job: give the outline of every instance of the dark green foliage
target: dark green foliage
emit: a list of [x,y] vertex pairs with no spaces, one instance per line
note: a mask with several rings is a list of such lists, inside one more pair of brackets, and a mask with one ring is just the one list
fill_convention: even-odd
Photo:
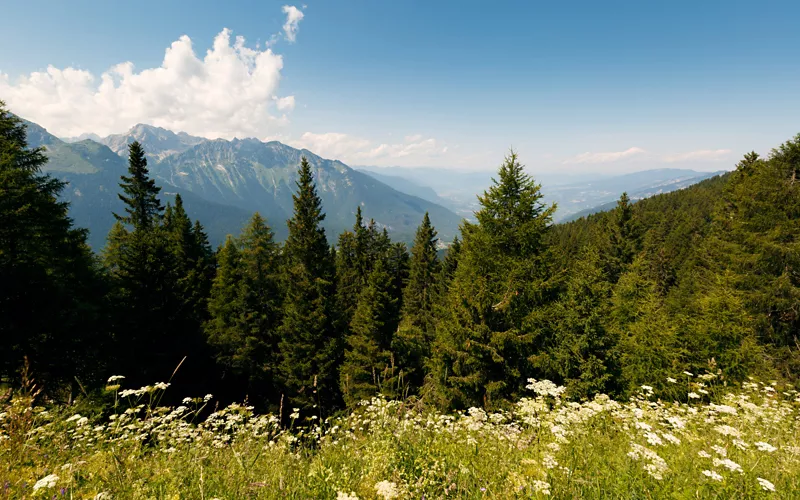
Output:
[[118,194],[120,200],[124,202],[127,216],[114,215],[117,220],[139,230],[146,231],[153,228],[160,220],[164,208],[157,197],[161,188],[156,185],[154,179],[150,178],[144,150],[138,142],[135,141],[129,145],[128,171],[130,176],[122,176],[120,186],[125,194]]
[[545,348],[533,358],[535,364],[543,371],[544,375],[565,385],[569,396],[579,399],[588,398],[598,393],[614,394],[619,390],[620,378],[616,334],[608,329],[609,322],[611,286],[598,251],[593,247],[587,247],[572,271],[561,298],[553,307],[550,315],[552,334]]
[[304,158],[299,171],[298,192],[294,196],[294,215],[288,222],[289,234],[283,252],[283,282],[286,289],[279,343],[281,359],[277,369],[282,391],[292,405],[307,409],[321,407],[319,411],[333,408],[339,401],[337,368],[341,355],[342,339],[334,329],[334,265],[324,230],[320,225],[324,218],[309,164]]
[[85,383],[95,383],[106,367],[97,354],[109,347],[102,322],[104,286],[94,258],[86,244],[86,231],[74,228],[67,214],[68,206],[56,200],[65,184],[39,172],[47,161],[42,149],[27,148],[25,127],[20,120],[5,109],[4,103],[0,100],[0,378],[16,378],[24,357],[28,357],[39,381],[53,394],[63,381],[73,385],[76,376]]
[[378,260],[368,278],[366,286],[359,295],[358,302],[350,327],[351,332],[346,339],[347,344],[343,363],[340,370],[340,385],[345,402],[349,407],[380,392],[389,397],[397,396],[400,392],[395,383],[395,362],[391,351],[392,337],[397,325],[396,305],[397,299],[392,297],[392,287],[391,276],[384,266],[383,261]]
[[531,372],[528,357],[535,351],[536,331],[536,310],[550,299],[548,253],[542,239],[550,225],[555,206],[544,207],[539,187],[524,172],[513,151],[501,167],[495,184],[479,198],[481,209],[475,214],[479,224],[464,224],[462,230],[463,239],[457,267],[449,289],[442,317],[438,320],[431,374],[427,380],[425,393],[440,405],[461,408],[472,406],[496,407],[516,396],[524,385],[525,376]]
[[262,407],[279,404],[279,396],[274,373],[278,363],[278,328],[280,324],[281,300],[279,256],[273,233],[262,217],[256,212],[238,240],[229,238],[218,253],[218,267],[209,302],[210,319],[204,326],[209,343],[213,346],[217,363],[222,367],[228,395],[240,398],[247,395],[252,402]]
[[[410,253],[373,219],[366,224],[358,207],[353,228],[339,236],[337,248],[329,246],[322,223],[325,218],[310,164],[303,158],[285,245],[276,244],[272,228],[256,213],[237,239],[230,236],[215,256],[201,222],[189,219],[179,194],[164,210],[140,144],[130,145],[128,173],[120,183],[125,210],[109,233],[100,260],[87,248],[85,231],[73,228],[66,205],[57,201],[64,184],[40,173],[45,160],[41,150],[27,148],[22,122],[0,109],[0,378],[12,379],[26,355],[51,394],[70,396],[78,383],[98,389],[107,375],[125,374],[127,385],[137,386],[173,378],[181,395],[214,392],[229,400],[246,398],[263,409],[302,407],[304,412],[325,415],[379,393],[396,398],[412,395],[446,408],[503,407],[522,395],[527,378],[548,378],[567,387],[570,398],[587,399],[602,391],[624,397],[647,384],[663,399],[679,396],[670,380],[685,371],[698,374],[709,370],[724,384],[737,383],[750,374],[795,380],[800,369],[800,191],[800,135],[778,147],[766,159],[749,152],[732,173],[704,181],[692,187],[634,203],[624,194],[613,210],[552,227],[553,207],[544,206],[539,186],[525,174],[513,151],[500,168],[497,182],[481,196],[475,223],[465,223],[440,260],[437,235],[426,213]],[[57,144],[38,129],[41,144]]]
[[130,383],[143,384],[173,379],[187,390],[201,390],[208,382],[209,354],[200,328],[207,317],[207,300],[210,290],[214,266],[211,250],[201,225],[192,223],[184,211],[181,197],[177,195],[174,206],[168,206],[165,213],[158,197],[160,189],[148,175],[144,153],[140,145],[134,141],[129,148],[129,176],[123,176],[120,185],[126,196],[119,195],[126,204],[126,217],[117,216],[118,221],[109,234],[107,245],[103,253],[105,263],[111,277],[112,291],[109,298],[113,306],[113,329],[118,350],[116,356],[117,369],[128,377]]
[[435,330],[434,315],[434,307],[440,295],[441,266],[437,256],[437,242],[436,233],[426,213],[417,231],[414,244],[411,249],[411,256],[409,264],[408,280],[403,293],[402,320],[393,341],[393,348],[400,371],[398,374],[400,386],[404,388],[403,393],[416,393],[424,382],[424,368],[430,357],[430,349],[433,342]]

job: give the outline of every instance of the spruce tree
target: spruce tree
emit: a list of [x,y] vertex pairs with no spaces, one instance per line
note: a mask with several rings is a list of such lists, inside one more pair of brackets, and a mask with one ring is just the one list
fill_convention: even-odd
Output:
[[611,212],[610,223],[608,228],[609,254],[606,260],[609,274],[610,282],[616,282],[621,274],[632,262],[639,248],[639,236],[633,216],[632,205],[627,193],[623,193],[620,198],[615,209]]
[[340,385],[345,402],[350,408],[362,400],[368,399],[380,392],[389,397],[396,396],[398,388],[391,383],[396,379],[394,372],[395,367],[391,350],[392,336],[397,326],[394,306],[396,302],[391,293],[391,277],[384,267],[383,261],[379,260],[370,274],[366,286],[359,295],[358,304],[350,328],[351,332],[346,339],[347,344],[340,372]]
[[125,203],[125,215],[114,214],[115,218],[119,221],[141,231],[146,231],[155,227],[161,219],[164,208],[157,197],[161,189],[155,184],[155,180],[150,178],[144,150],[139,141],[135,141],[129,145],[129,175],[121,177],[122,181],[120,186],[125,194],[118,194],[119,199]]
[[177,194],[173,205],[168,204],[163,219],[163,233],[171,254],[174,302],[179,306],[171,314],[171,321],[173,328],[171,335],[178,355],[186,356],[186,360],[181,367],[180,378],[186,390],[202,391],[210,376],[211,355],[207,348],[202,331],[203,324],[208,318],[207,303],[210,293],[214,269],[213,256],[204,231],[198,220],[194,225],[184,209],[181,195]]
[[101,322],[104,290],[102,276],[95,265],[93,256],[86,243],[87,230],[74,228],[65,203],[58,200],[65,183],[40,173],[47,160],[44,149],[28,147],[24,122],[6,110],[4,102],[0,101],[0,319],[0,379],[15,380],[24,357],[28,358],[37,377],[53,395],[62,383],[74,384],[77,376],[85,385],[101,376],[107,362],[101,355],[109,351],[104,332],[108,327]]
[[618,359],[617,335],[609,326],[609,312],[611,284],[605,271],[598,250],[591,246],[586,248],[571,272],[564,295],[556,302],[548,315],[553,333],[544,350],[534,358],[534,362],[543,371],[544,376],[566,386],[568,395],[576,399],[588,399],[598,393],[617,394],[624,386]]
[[309,163],[303,158],[298,172],[297,193],[293,195],[294,205],[293,217],[287,221],[289,232],[283,251],[283,282],[285,289],[282,323],[279,330],[281,360],[278,367],[278,374],[283,392],[291,404],[308,410],[319,405],[322,411],[330,411],[339,402],[337,368],[340,359],[342,345],[333,328],[334,265],[324,230],[320,225],[324,217]]
[[113,289],[110,299],[113,305],[114,334],[118,349],[117,367],[134,384],[146,384],[168,379],[187,354],[185,340],[187,332],[183,319],[184,303],[178,283],[180,276],[174,245],[167,227],[161,224],[163,208],[158,197],[160,189],[150,177],[142,146],[135,142],[129,146],[129,176],[122,176],[120,185],[125,195],[119,194],[125,205],[126,216],[115,215],[118,221],[128,227],[116,226],[112,229],[104,255],[107,268],[111,273]]
[[441,266],[437,256],[437,241],[436,234],[427,212],[417,230],[411,253],[407,283],[403,292],[402,319],[393,343],[393,349],[397,358],[397,363],[402,371],[400,384],[407,388],[405,392],[416,393],[422,385],[424,378],[424,366],[430,356],[430,350],[434,336],[434,307],[438,297]]
[[513,151],[499,169],[499,178],[479,199],[482,208],[476,212],[477,224],[463,223],[462,232],[463,240],[457,268],[449,288],[443,316],[438,319],[432,371],[426,382],[424,394],[441,405],[462,408],[473,406],[497,407],[516,397],[533,371],[528,358],[536,351],[536,310],[551,300],[552,292],[549,281],[548,254],[543,239],[550,225],[555,206],[545,207],[541,201],[540,187],[526,174]]

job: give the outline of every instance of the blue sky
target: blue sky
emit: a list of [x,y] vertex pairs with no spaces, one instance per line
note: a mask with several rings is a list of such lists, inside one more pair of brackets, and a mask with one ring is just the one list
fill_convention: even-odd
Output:
[[[70,2],[29,0],[5,5],[0,44],[0,96],[14,110],[62,135],[121,132],[138,120],[208,136],[248,136],[276,139],[354,164],[493,169],[512,145],[532,170],[629,171],[648,168],[687,167],[705,170],[729,169],[746,150],[766,151],[800,131],[800,66],[798,62],[800,2],[677,1],[667,2],[387,2],[381,1],[289,3],[301,13],[294,41],[287,39],[285,2],[140,1],[134,4],[103,1]],[[210,68],[199,65],[224,27],[230,29],[230,45],[240,35],[248,48],[272,53],[260,63],[234,68],[246,55]],[[98,90],[102,74],[118,63],[134,63],[124,90],[102,95]],[[187,35],[198,64],[184,51],[168,72],[137,73],[164,65],[165,48]],[[72,67],[82,72],[46,77],[31,74],[46,71],[49,65],[61,71]]]

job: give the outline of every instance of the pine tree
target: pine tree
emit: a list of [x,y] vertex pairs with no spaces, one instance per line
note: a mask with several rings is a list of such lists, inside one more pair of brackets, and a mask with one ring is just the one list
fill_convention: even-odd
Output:
[[240,387],[244,385],[247,389],[235,394],[238,398],[251,392],[251,374],[258,372],[253,365],[253,341],[248,339],[245,320],[246,309],[243,290],[243,266],[240,252],[234,239],[229,235],[217,255],[217,267],[211,290],[208,304],[209,318],[204,325],[204,331],[215,358],[222,371],[222,380],[229,386]]
[[107,339],[102,332],[108,330],[101,320],[103,288],[102,277],[86,244],[87,230],[74,228],[67,212],[68,205],[57,200],[65,184],[40,172],[47,161],[43,148],[28,149],[25,126],[21,120],[6,110],[4,102],[0,101],[0,319],[0,379],[12,380],[16,378],[24,357],[28,356],[38,380],[53,394],[61,383],[74,383],[77,377],[87,384],[102,375],[106,360],[100,354],[108,351]]
[[479,199],[482,208],[476,212],[477,224],[463,223],[462,232],[463,240],[457,268],[449,286],[445,314],[438,319],[432,371],[426,382],[425,394],[442,406],[461,408],[472,406],[496,407],[517,396],[531,372],[529,357],[535,350],[535,314],[540,306],[551,300],[552,291],[548,279],[548,252],[542,240],[550,225],[555,207],[544,207],[540,187],[526,174],[513,151],[499,169],[499,179]]
[[171,254],[174,302],[179,306],[171,314],[172,331],[171,336],[174,342],[177,355],[186,356],[186,360],[182,365],[179,379],[187,390],[196,390],[201,391],[204,384],[209,382],[210,373],[209,368],[212,363],[211,354],[207,348],[202,330],[203,324],[208,318],[207,304],[210,293],[214,269],[213,256],[204,231],[198,220],[194,225],[184,209],[181,195],[177,194],[173,205],[168,204],[163,219],[163,233]]
[[[113,289],[110,299],[113,303],[115,340],[118,346],[117,368],[134,384],[144,384],[168,379],[188,353],[185,344],[187,332],[183,313],[184,303],[178,283],[180,276],[179,263],[169,229],[162,224],[163,208],[157,196],[160,189],[149,176],[143,150],[137,142],[129,146],[129,176],[122,176],[120,186],[127,196],[119,195],[125,203],[127,216],[116,216],[119,223],[126,224],[129,228],[113,227],[104,253],[106,268],[112,273]],[[171,218],[176,217],[172,208]]]
[[243,280],[244,303],[245,307],[244,321],[249,336],[254,338],[252,358],[256,369],[250,373],[251,383],[258,388],[252,394],[274,404],[279,403],[275,377],[278,361],[278,329],[281,320],[282,292],[280,285],[280,263],[278,246],[274,241],[274,234],[264,218],[257,212],[245,228],[240,239]]
[[349,330],[349,325],[353,318],[359,294],[365,285],[369,266],[367,252],[369,234],[363,223],[363,218],[361,208],[357,207],[355,224],[352,231],[345,231],[339,236],[335,261],[336,279],[336,330],[346,335]]
[[400,384],[407,389],[403,392],[417,393],[424,380],[424,366],[430,356],[430,350],[434,336],[434,306],[438,297],[441,268],[437,255],[437,241],[436,234],[427,211],[417,231],[412,249],[407,284],[403,292],[402,319],[393,343],[393,350],[396,355],[398,364],[402,371]]
[[123,201],[126,206],[125,211],[128,215],[122,216],[115,213],[114,215],[117,220],[131,226],[135,229],[146,231],[155,227],[161,219],[164,208],[157,197],[161,188],[155,185],[155,180],[150,178],[144,150],[137,140],[129,145],[129,176],[122,176],[120,186],[125,194],[119,194],[119,199]]
[[609,274],[609,278],[612,283],[617,281],[620,275],[632,262],[639,248],[639,236],[633,216],[632,205],[627,193],[622,193],[616,207],[612,212],[608,229],[609,247],[609,254],[606,260]]
[[285,295],[279,345],[281,359],[278,369],[279,378],[285,395],[293,405],[307,409],[319,405],[323,411],[329,411],[339,402],[337,368],[341,355],[341,339],[334,332],[332,302],[334,291],[334,267],[324,230],[320,225],[324,218],[308,160],[302,158],[294,201],[294,215],[287,222],[289,234],[284,247],[283,258]]
[[545,377],[565,385],[569,396],[578,399],[588,399],[598,393],[613,394],[619,392],[625,384],[621,379],[616,334],[608,328],[611,285],[602,264],[602,260],[596,248],[589,246],[571,271],[563,297],[556,303],[549,315],[553,334],[544,350],[534,358],[536,365],[543,370]]
[[346,339],[347,343],[343,363],[340,370],[340,383],[345,402],[350,407],[379,393],[392,397],[397,394],[397,388],[390,382],[396,379],[394,372],[394,363],[391,351],[392,335],[397,326],[394,308],[396,301],[391,294],[391,277],[384,267],[383,261],[378,260],[370,274],[366,286],[359,295],[358,304],[350,326],[351,332]]

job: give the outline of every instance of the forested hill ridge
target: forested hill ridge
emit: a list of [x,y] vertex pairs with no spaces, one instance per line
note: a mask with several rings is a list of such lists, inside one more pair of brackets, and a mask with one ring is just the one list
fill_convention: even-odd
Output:
[[[337,234],[326,230],[325,176],[316,176],[311,156],[299,158],[283,242],[276,241],[277,223],[254,214],[240,234],[229,237],[217,251],[209,244],[204,222],[187,216],[182,195],[167,199],[140,142],[130,143],[125,171],[108,192],[121,200],[104,248],[97,256],[86,247],[86,231],[73,225],[67,205],[56,200],[65,185],[41,172],[49,162],[42,150],[29,148],[23,123],[0,108],[0,378],[14,386],[26,359],[51,400],[71,400],[78,392],[101,403],[109,375],[125,375],[126,388],[170,380],[178,396],[212,393],[223,400],[247,400],[259,409],[295,408],[300,415],[328,415],[378,394],[445,409],[506,408],[524,394],[528,379],[547,379],[566,386],[565,397],[583,401],[603,393],[624,398],[646,387],[664,400],[688,397],[673,387],[678,376],[692,385],[691,398],[709,400],[709,378],[720,387],[756,376],[793,382],[800,367],[798,347],[800,199],[800,134],[763,157],[748,153],[731,173],[633,204],[624,195],[613,210],[561,225],[552,224],[554,207],[543,203],[541,190],[513,152],[502,162],[493,185],[480,196],[474,223],[465,222],[443,259],[437,256],[438,234],[432,217],[422,212],[412,246],[397,242],[354,203],[350,228]],[[203,142],[167,159],[182,156],[214,142]],[[178,176],[182,164],[171,160],[166,170]],[[251,148],[246,140],[225,147]]]
[[323,225],[335,235],[351,226],[356,206],[399,241],[412,242],[416,225],[427,211],[447,242],[456,235],[461,217],[435,203],[399,192],[371,177],[352,169],[340,162],[324,159],[306,150],[299,150],[277,142],[264,143],[255,139],[209,140],[139,123],[124,134],[65,142],[35,124],[27,121],[31,147],[43,146],[49,159],[43,170],[69,183],[61,196],[72,205],[71,213],[77,224],[89,229],[91,246],[98,251],[105,243],[105,237],[114,221],[110,213],[121,209],[115,190],[118,179],[125,171],[129,144],[135,142],[142,144],[148,158],[151,175],[164,187],[162,196],[170,200],[180,193],[189,216],[203,220],[213,245],[223,244],[226,234],[240,230],[253,212],[258,211],[275,226],[276,238],[282,241],[287,235],[285,222],[292,212],[292,192],[301,156],[306,156],[313,170],[328,216]]

